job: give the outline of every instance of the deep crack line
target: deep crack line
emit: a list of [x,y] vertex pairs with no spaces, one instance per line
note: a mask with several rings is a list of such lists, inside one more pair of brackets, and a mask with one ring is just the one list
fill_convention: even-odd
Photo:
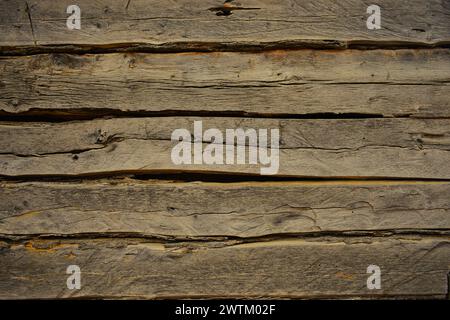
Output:
[[131,52],[136,53],[169,53],[192,52],[264,52],[272,50],[298,50],[303,49],[326,50],[344,50],[348,49],[361,50],[377,50],[424,49],[450,48],[450,41],[439,41],[431,43],[408,41],[390,41],[334,40],[295,39],[297,40],[286,40],[262,42],[258,41],[254,42],[250,41],[222,42],[183,41],[169,42],[160,44],[147,42],[122,42],[103,44],[77,44],[71,43],[60,44],[9,46],[0,46],[0,56],[25,56],[49,53],[86,54],[99,54]]
[[31,15],[31,11],[28,2],[26,2],[26,10],[30,24],[32,36],[33,38],[33,42],[36,47],[37,43],[35,36],[34,28]]
[[129,6],[131,2],[131,0],[128,0],[126,6],[125,5],[125,10],[128,11]]
[[[199,244],[220,243],[224,246],[232,246],[246,244],[264,243],[268,244],[279,241],[301,241],[308,240],[312,241],[333,242],[369,240],[371,237],[371,243],[384,239],[419,241],[427,239],[439,239],[447,241],[450,235],[450,229],[382,229],[378,230],[356,230],[336,231],[330,230],[293,233],[271,233],[262,235],[246,236],[219,234],[191,235],[163,234],[139,232],[119,231],[113,232],[103,231],[97,232],[65,233],[31,233],[27,234],[7,233],[0,233],[0,241],[17,244],[26,242],[39,240],[46,241],[77,241],[111,239],[119,239],[134,240],[142,242],[148,242],[169,244],[184,243]],[[450,245],[447,242],[442,242],[435,247]]]

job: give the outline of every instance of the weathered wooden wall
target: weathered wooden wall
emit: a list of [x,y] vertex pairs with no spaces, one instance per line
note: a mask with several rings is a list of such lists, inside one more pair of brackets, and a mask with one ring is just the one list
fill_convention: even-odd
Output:
[[[55,298],[402,298],[449,298],[450,262],[450,0],[374,0],[382,9],[382,30],[366,29],[368,1],[242,0],[242,7],[252,10],[233,10],[229,16],[215,15],[222,1],[77,0],[82,10],[82,30],[68,30],[66,26],[68,0],[2,0],[0,10],[0,299]],[[170,159],[172,130],[191,127],[200,119],[204,128],[280,128],[280,171],[274,176],[259,176],[260,165],[174,165]],[[66,267],[77,264],[82,270],[82,290],[68,290]],[[382,289],[370,291],[366,285],[368,265],[381,266]]]

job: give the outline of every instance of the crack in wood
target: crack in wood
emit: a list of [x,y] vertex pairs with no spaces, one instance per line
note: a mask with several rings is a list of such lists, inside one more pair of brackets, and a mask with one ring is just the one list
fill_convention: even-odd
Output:
[[26,6],[26,10],[30,25],[32,35],[34,44],[36,47],[37,43],[34,30],[34,26],[32,20],[31,14],[31,10],[29,5],[28,2],[25,2]]
[[291,40],[267,42],[177,42],[158,44],[132,42],[128,43],[92,44],[69,44],[47,45],[21,46],[0,46],[0,56],[24,56],[51,53],[93,54],[129,52],[138,53],[171,53],[194,52],[261,52],[273,50],[295,50],[304,49],[327,50],[343,50],[347,49],[374,50],[384,49],[386,50],[417,49],[450,48],[450,41],[440,41],[432,44],[415,42],[399,41],[379,41],[323,40],[298,39],[300,40]]
[[233,11],[244,10],[259,10],[262,8],[250,7],[244,7],[239,3],[235,3],[234,0],[226,0],[222,6],[209,8],[208,10],[216,13],[217,16],[227,16],[232,15]]
[[[295,119],[358,119],[391,118],[393,117],[386,117],[381,114],[369,113],[322,113],[294,114],[282,113],[278,114],[266,113],[258,113],[242,111],[188,111],[175,110],[157,111],[124,111],[115,109],[101,108],[92,109],[88,108],[72,109],[31,109],[27,111],[17,113],[13,113],[0,110],[0,121],[42,122],[66,122],[82,120],[92,120],[100,118],[132,118],[155,117],[171,117],[175,116],[186,117],[214,117],[218,118],[231,117],[254,118]],[[410,118],[410,114],[398,114],[394,118]],[[440,117],[437,119],[446,119],[446,117]],[[431,117],[425,117],[428,119],[434,119]]]
[[111,239],[136,241],[140,241],[146,243],[157,243],[170,245],[177,244],[186,246],[193,245],[211,244],[214,246],[221,247],[241,245],[246,245],[284,241],[292,241],[331,242],[366,243],[381,241],[385,239],[419,241],[428,239],[441,239],[448,240],[450,236],[450,229],[437,229],[433,230],[421,229],[388,229],[372,231],[364,230],[340,231],[322,231],[298,233],[290,233],[270,234],[262,236],[244,237],[224,235],[204,236],[192,236],[174,235],[150,234],[135,232],[106,232],[67,234],[8,234],[0,233],[0,241],[15,245],[25,243],[32,241],[44,241],[50,243],[62,241],[105,240]]
[[129,6],[131,2],[131,0],[127,0],[126,7],[125,5],[125,10],[128,11]]
[[114,182],[119,182],[124,179],[128,179],[138,181],[160,181],[183,182],[239,183],[254,182],[258,183],[265,182],[269,183],[274,182],[321,183],[356,183],[354,184],[371,183],[442,183],[449,182],[450,179],[401,178],[389,177],[331,177],[285,176],[263,176],[255,174],[241,174],[222,172],[224,173],[205,172],[192,170],[183,172],[179,171],[156,171],[150,172],[151,171],[132,172],[120,171],[81,175],[32,175],[12,176],[0,175],[0,182],[4,181],[19,182],[56,182],[89,181],[102,180]]
[[216,13],[216,15],[219,16],[228,16],[232,14],[234,12],[232,11],[245,10],[260,10],[260,8],[251,8],[239,7],[235,7],[229,6],[231,7],[215,7],[208,9],[211,11],[217,12]]

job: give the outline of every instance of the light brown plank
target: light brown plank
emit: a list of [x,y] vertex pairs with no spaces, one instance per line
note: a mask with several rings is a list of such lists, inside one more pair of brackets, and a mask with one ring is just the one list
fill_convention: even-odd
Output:
[[[97,297],[116,298],[129,298],[242,297],[278,297],[300,298],[323,297],[400,297],[417,296],[433,298],[444,298],[447,293],[447,276],[450,260],[450,241],[446,239],[402,239],[388,238],[370,239],[366,238],[287,240],[242,244],[225,243],[179,244],[166,245],[138,240],[117,239],[101,240],[30,241],[25,243],[11,244],[0,242],[0,299]],[[78,265],[81,269],[81,290],[68,290],[66,286],[66,268],[70,265]],[[381,290],[368,290],[366,284],[368,276],[367,267],[374,264],[381,268]]]
[[138,111],[161,112],[173,111],[196,112],[234,112],[270,115],[304,115],[322,113],[357,113],[390,116],[409,115],[415,117],[450,117],[450,49],[405,50],[373,50],[317,51],[313,50],[271,51],[260,53],[239,53],[233,52],[209,53],[79,55],[53,54],[22,57],[0,57],[0,69],[2,73],[0,84],[0,110],[16,113],[32,110],[68,111],[75,112],[80,109],[92,112],[106,110],[119,112]]
[[368,1],[359,0],[346,0],[335,2],[324,0],[311,1],[301,0],[278,1],[274,0],[241,0],[243,7],[260,9],[235,11],[228,17],[218,16],[208,9],[222,5],[224,1],[206,0],[193,3],[191,0],[159,1],[123,0],[79,0],[75,3],[80,6],[82,13],[82,29],[78,31],[67,30],[66,21],[68,15],[65,10],[74,1],[28,0],[2,1],[0,5],[0,17],[2,32],[0,36],[0,46],[25,46],[57,44],[78,44],[99,45],[133,43],[163,44],[173,42],[224,42],[228,43],[247,42],[251,43],[304,40],[337,40],[346,41],[385,42],[389,43],[402,42],[432,44],[450,40],[450,25],[447,18],[450,13],[449,1],[443,0],[380,0],[376,2],[382,9],[382,30],[368,30],[366,26]]
[[172,171],[260,174],[261,165],[240,165],[173,164],[171,157],[172,148],[179,143],[170,140],[172,131],[182,127],[192,132],[194,121],[203,120],[203,130],[216,127],[223,132],[228,128],[280,129],[279,176],[408,178],[450,179],[449,126],[449,119],[415,119],[289,120],[268,119],[165,117],[150,118],[116,119],[61,123],[2,123],[0,139],[0,175],[11,176],[44,175],[77,175],[123,173],[152,173]]
[[111,182],[57,183],[32,182],[28,183],[0,183],[0,234],[7,236],[56,235],[72,236],[82,234],[132,234],[153,237],[184,239],[196,237],[250,237],[317,232],[370,232],[382,231],[393,232],[450,231],[450,183],[400,182],[308,182],[188,183],[134,182]]

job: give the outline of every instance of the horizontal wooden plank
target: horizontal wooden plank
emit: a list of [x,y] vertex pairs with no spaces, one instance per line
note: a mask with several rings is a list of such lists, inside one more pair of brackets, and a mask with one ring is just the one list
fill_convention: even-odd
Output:
[[274,235],[325,232],[361,232],[384,231],[393,232],[450,231],[450,183],[426,182],[309,182],[190,183],[138,182],[134,181],[124,182],[56,183],[31,182],[27,183],[0,183],[0,234],[8,236],[57,235],[72,236],[82,234],[133,234],[154,237],[185,239],[196,237],[256,237]]
[[21,0],[19,1],[2,1],[0,5],[0,17],[2,32],[0,36],[0,46],[13,46],[67,44],[101,45],[131,43],[164,44],[170,42],[264,42],[306,40],[323,40],[401,42],[433,44],[450,40],[450,26],[448,22],[450,7],[448,0],[379,0],[375,3],[381,7],[381,30],[368,30],[366,23],[368,16],[367,9],[370,4],[363,0],[348,0],[336,2],[325,0],[310,1],[302,0],[277,1],[273,0],[242,0],[242,8],[258,8],[254,10],[234,10],[230,16],[216,16],[217,11],[209,10],[223,5],[222,1],[206,0],[193,4],[192,0],[160,1],[154,1],[150,4],[144,0],[78,0],[76,4],[81,8],[81,30],[67,30],[66,21],[69,16],[66,12],[68,6],[74,3],[68,0],[59,1],[43,0]]
[[271,115],[283,114],[304,115],[322,113],[350,113],[377,114],[385,116],[450,117],[450,49],[404,50],[356,50],[334,51],[316,50],[269,51],[262,53],[243,53],[231,52],[209,53],[145,54],[68,55],[64,54],[47,54],[23,57],[0,57],[0,69],[2,73],[0,84],[0,110],[16,113],[32,110],[95,110],[164,112],[169,111],[200,112],[235,112]]
[[[287,240],[242,244],[236,243],[168,244],[122,239],[97,240],[31,241],[25,243],[11,244],[0,242],[0,299],[100,297],[113,298],[160,298],[241,297],[245,298],[266,297],[310,298],[315,297],[402,297],[414,296],[444,298],[447,293],[447,277],[450,259],[450,241],[446,239],[383,239],[354,238],[350,239],[300,240]],[[67,275],[66,270],[69,265],[78,265],[81,269],[81,290],[68,290],[66,286]],[[366,272],[369,265],[378,265],[381,270],[381,290],[368,290],[366,283],[369,276]]]
[[[225,118],[163,117],[159,118],[125,118],[63,123],[1,123],[0,128],[0,175],[8,176],[51,175],[88,175],[93,174],[179,172],[207,172],[243,174],[260,174],[262,168],[270,165],[249,164],[224,164],[187,164],[177,165],[172,162],[171,154],[178,141],[170,141],[173,130],[183,128],[193,133],[194,121],[202,121],[204,130],[217,127],[224,135],[225,129],[280,129],[280,147],[269,151],[279,151],[279,176],[337,177],[414,178],[450,179],[449,119],[387,119],[317,120]],[[255,144],[245,148],[246,154],[259,148]],[[210,144],[203,140],[204,147]]]

